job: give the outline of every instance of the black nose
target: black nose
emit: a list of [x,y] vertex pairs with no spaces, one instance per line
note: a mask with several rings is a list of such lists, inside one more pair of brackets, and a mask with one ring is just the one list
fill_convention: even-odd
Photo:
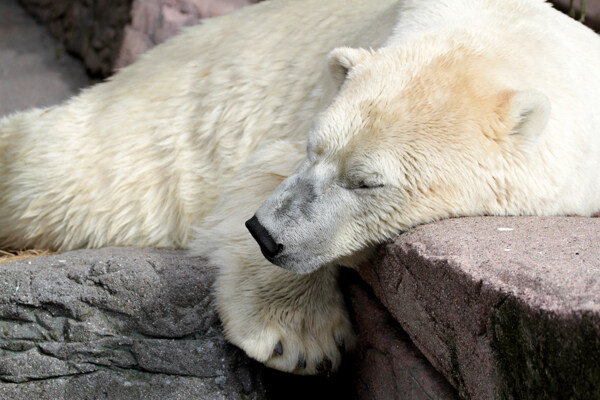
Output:
[[271,258],[277,255],[283,248],[283,244],[277,244],[270,234],[258,220],[257,216],[254,216],[246,222],[245,225],[251,234],[258,243],[260,247],[262,252],[267,258]]

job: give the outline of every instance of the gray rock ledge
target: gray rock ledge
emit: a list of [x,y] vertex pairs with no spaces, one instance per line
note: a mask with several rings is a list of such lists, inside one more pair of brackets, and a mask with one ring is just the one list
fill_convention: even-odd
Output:
[[261,373],[264,369],[245,357],[239,350],[225,343],[210,295],[214,272],[202,259],[186,257],[185,253],[171,250],[109,248],[98,250],[85,250],[0,265],[0,381],[0,399],[223,399],[266,399]]
[[219,319],[213,306],[211,290],[216,270],[200,258],[189,257],[185,251],[126,248],[106,248],[98,250],[82,250],[21,261],[0,264],[0,400],[80,400],[113,399],[117,400],[238,399],[352,399],[355,395],[350,363],[346,363],[342,372],[326,376],[305,377],[286,374],[265,368],[225,341]]

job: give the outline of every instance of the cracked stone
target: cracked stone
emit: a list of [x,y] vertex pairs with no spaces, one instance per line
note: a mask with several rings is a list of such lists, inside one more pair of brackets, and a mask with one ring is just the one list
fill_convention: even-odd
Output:
[[[0,386],[0,398],[38,398],[67,399],[70,392],[76,398],[175,398],[189,396],[201,398],[262,399],[266,394],[261,378],[264,368],[246,357],[242,352],[225,342],[210,294],[215,270],[200,258],[188,256],[182,251],[145,249],[108,248],[100,250],[85,250],[0,265],[0,276],[4,277],[0,289],[0,377],[5,383]],[[154,386],[151,391],[146,387],[150,381]],[[101,392],[96,385],[104,388]]]

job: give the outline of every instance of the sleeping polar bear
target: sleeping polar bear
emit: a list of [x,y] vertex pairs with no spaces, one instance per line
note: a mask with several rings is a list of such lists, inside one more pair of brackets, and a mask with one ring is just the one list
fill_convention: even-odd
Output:
[[597,111],[600,88],[600,40],[593,32],[554,10],[541,0],[281,0],[265,2],[190,29],[146,54],[140,61],[60,106],[12,115],[0,121],[0,245],[15,247],[47,247],[62,250],[113,245],[182,247],[207,256],[221,270],[216,284],[217,304],[228,339],[259,361],[280,370],[309,374],[339,366],[342,351],[353,343],[353,335],[336,279],[338,265],[353,267],[364,261],[377,244],[417,224],[454,216],[479,215],[589,215],[600,209],[600,117]]

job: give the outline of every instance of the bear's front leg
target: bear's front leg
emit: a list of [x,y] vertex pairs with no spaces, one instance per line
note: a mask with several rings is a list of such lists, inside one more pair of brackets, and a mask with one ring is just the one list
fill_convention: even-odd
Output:
[[354,335],[338,282],[338,267],[324,267],[311,274],[299,275],[271,264],[262,255],[258,245],[244,225],[245,221],[253,215],[263,201],[304,158],[304,142],[277,141],[255,153],[232,179],[223,186],[219,203],[195,230],[195,237],[190,246],[193,253],[207,257],[209,263],[220,268],[215,287],[217,306],[228,340],[242,349],[251,357],[275,369],[302,374],[313,374],[340,367],[342,353],[353,345]]
[[298,275],[272,265],[258,255],[245,260],[245,265],[235,263],[222,266],[216,284],[217,306],[223,322],[227,339],[245,351],[249,356],[275,369],[301,374],[315,374],[320,372],[336,370],[340,365],[343,352],[351,347],[355,339],[352,328],[338,283],[338,267],[326,267],[307,275]]

